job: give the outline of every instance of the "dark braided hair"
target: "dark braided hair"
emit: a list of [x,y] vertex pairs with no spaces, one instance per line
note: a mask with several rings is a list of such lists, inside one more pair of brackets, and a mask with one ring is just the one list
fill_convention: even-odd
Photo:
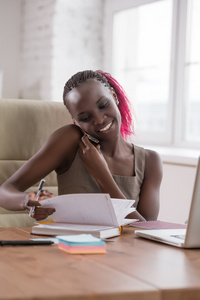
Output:
[[85,70],[87,71],[82,71],[75,74],[67,81],[64,87],[63,96],[63,101],[65,105],[66,106],[65,96],[74,88],[78,87],[79,86],[85,82],[90,79],[95,79],[103,84],[110,89],[113,89],[117,96],[119,103],[118,107],[121,115],[121,133],[122,135],[125,139],[130,135],[134,133],[133,112],[131,108],[131,104],[124,91],[120,84],[108,73],[99,70],[95,71],[89,70]]
[[97,72],[98,71],[87,70],[85,71],[79,72],[73,75],[66,83],[64,87],[63,98],[64,103],[66,106],[65,102],[65,98],[66,94],[72,90],[74,88],[80,85],[89,79],[95,79],[101,82],[106,86],[110,88],[109,84],[107,80],[102,74]]

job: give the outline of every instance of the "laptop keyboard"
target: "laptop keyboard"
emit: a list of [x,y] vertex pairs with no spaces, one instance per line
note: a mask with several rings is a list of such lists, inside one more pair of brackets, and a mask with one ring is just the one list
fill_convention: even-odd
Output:
[[171,235],[171,237],[175,237],[183,240],[185,239],[185,235]]

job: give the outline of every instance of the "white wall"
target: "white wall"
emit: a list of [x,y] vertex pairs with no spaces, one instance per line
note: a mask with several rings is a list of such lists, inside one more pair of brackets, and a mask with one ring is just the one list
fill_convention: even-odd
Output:
[[55,11],[56,0],[36,0],[32,1],[26,0],[22,0],[22,9],[21,44],[21,61],[20,84],[19,98],[26,99],[52,100],[52,88],[51,79],[53,70],[52,69],[53,47],[52,42]]
[[52,95],[54,100],[62,100],[63,84],[76,72],[87,69],[102,69],[103,59],[103,0],[74,0],[72,1],[60,0],[56,2],[56,12],[54,20],[54,29],[52,43],[53,48],[52,71],[53,71],[52,78]]
[[19,84],[20,62],[20,33],[21,25],[20,21],[21,15],[21,0],[0,0],[0,68],[3,72],[3,76],[2,97],[5,98],[7,97],[12,98],[17,98],[19,91]]
[[63,87],[67,79],[77,71],[85,69],[97,69],[102,68],[103,52],[103,0],[33,0],[0,0],[0,70],[2,67],[4,74],[3,89],[2,98],[17,98],[62,101],[62,95]]

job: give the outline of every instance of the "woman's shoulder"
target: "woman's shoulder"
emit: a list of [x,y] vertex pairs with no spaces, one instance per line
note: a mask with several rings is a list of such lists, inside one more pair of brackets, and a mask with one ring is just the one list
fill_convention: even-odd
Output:
[[54,153],[58,158],[58,164],[56,168],[56,172],[61,174],[64,170],[68,169],[74,159],[78,149],[80,140],[83,134],[81,130],[78,126],[71,124],[62,127],[58,129],[51,135],[47,141],[48,154],[49,153]]
[[135,145],[134,146],[134,150],[137,158],[141,160],[139,161],[142,161],[145,167],[145,171],[146,175],[149,171],[152,175],[152,173],[155,169],[155,172],[162,173],[162,164],[160,155],[155,151],[150,149],[147,149],[141,146]]
[[53,136],[57,137],[65,135],[70,135],[76,137],[74,138],[78,137],[80,140],[80,138],[83,134],[80,128],[76,125],[72,124],[67,124],[69,125],[65,125],[57,129],[52,135]]
[[66,125],[58,129],[49,136],[43,147],[44,151],[46,149],[48,153],[53,153],[62,159],[62,158],[74,156],[73,155],[74,152],[75,154],[78,148],[81,137],[83,134],[78,126],[71,124],[70,125]]
[[59,144],[68,146],[74,143],[78,144],[83,134],[80,128],[77,126],[73,124],[69,124],[59,128],[51,134],[47,141],[48,144],[53,144],[57,143]]
[[147,173],[151,173],[156,172],[159,176],[159,173],[161,177],[162,175],[162,163],[160,155],[154,150],[149,149],[145,149],[145,172]]
[[145,156],[145,160],[159,160],[160,158],[159,154],[155,151],[150,149],[147,149],[142,146],[136,145],[137,144],[132,144],[134,148],[134,151],[140,153],[141,153]]
[[160,160],[160,156],[157,151],[150,149],[146,149],[145,147],[144,151],[145,149],[145,156],[146,158],[152,160],[150,159]]

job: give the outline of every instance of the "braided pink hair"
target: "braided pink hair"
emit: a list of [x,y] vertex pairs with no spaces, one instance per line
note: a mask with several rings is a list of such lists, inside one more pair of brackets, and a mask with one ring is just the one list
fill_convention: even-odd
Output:
[[104,72],[100,70],[95,71],[101,74],[106,78],[110,85],[114,90],[117,96],[119,102],[118,106],[121,116],[122,123],[121,124],[121,133],[124,138],[127,139],[127,137],[134,133],[134,124],[133,117],[132,117],[134,113],[132,109],[131,104],[128,98],[127,97],[125,92],[121,85],[117,82],[117,80],[112,77],[109,73]]

